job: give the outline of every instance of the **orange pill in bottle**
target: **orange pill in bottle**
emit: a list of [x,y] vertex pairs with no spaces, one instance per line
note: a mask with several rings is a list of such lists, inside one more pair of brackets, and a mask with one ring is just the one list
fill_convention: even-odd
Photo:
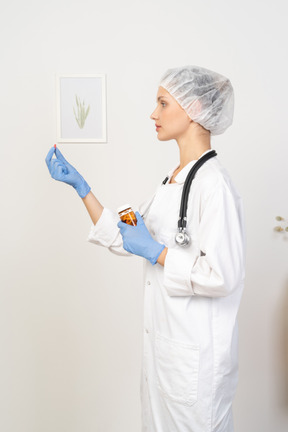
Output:
[[126,204],[118,208],[117,211],[122,222],[123,222],[130,225],[135,226],[137,225],[137,221],[136,216],[130,205]]

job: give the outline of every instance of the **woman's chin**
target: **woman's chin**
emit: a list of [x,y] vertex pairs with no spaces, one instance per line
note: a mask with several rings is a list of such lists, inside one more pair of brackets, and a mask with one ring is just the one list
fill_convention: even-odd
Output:
[[162,135],[158,133],[157,137],[159,141],[168,141],[172,139],[174,139],[169,137],[169,136],[162,134],[164,135]]
[[163,134],[159,131],[157,135],[158,140],[162,141],[166,141],[167,139],[164,134]]

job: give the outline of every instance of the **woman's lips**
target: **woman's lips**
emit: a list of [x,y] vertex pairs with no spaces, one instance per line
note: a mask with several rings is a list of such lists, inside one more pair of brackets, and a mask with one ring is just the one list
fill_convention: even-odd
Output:
[[156,125],[156,130],[158,130],[161,126]]

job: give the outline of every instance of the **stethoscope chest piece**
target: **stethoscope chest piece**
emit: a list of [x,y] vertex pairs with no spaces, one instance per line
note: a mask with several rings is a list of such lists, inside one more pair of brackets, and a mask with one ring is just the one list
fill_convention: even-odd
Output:
[[190,240],[190,239],[185,229],[186,228],[180,228],[178,232],[175,236],[175,242],[180,246],[187,246],[189,244]]

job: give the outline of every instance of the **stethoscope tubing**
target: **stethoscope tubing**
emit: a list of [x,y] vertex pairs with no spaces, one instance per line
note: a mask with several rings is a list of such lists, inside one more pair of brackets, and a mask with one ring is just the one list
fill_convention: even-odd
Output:
[[193,166],[189,172],[184,183],[181,200],[178,223],[178,229],[182,228],[186,228],[187,222],[187,215],[188,199],[191,187],[191,184],[197,172],[203,164],[213,157],[217,156],[216,150],[213,150],[207,153],[199,159],[197,161]]
[[[178,224],[178,230],[175,236],[175,240],[178,245],[183,246],[187,246],[190,241],[190,237],[186,231],[187,221],[187,214],[188,200],[192,182],[197,172],[202,165],[210,159],[218,155],[215,150],[211,150],[199,159],[196,162],[190,170],[185,180],[183,187],[180,206]],[[163,180],[162,184],[165,185],[169,179],[169,175]]]

